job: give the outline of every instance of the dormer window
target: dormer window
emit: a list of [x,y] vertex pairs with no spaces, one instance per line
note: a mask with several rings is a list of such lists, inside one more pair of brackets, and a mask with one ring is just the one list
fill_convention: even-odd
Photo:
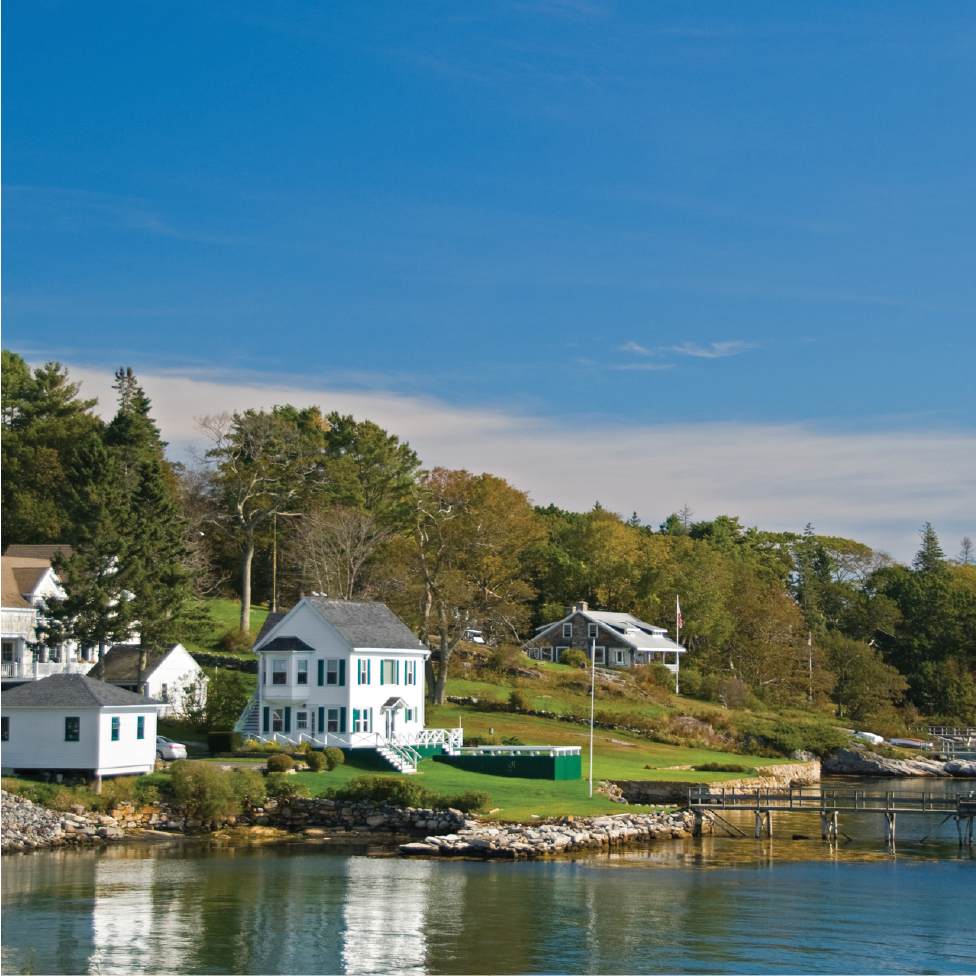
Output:
[[564,638],[571,638],[573,635],[573,626],[571,622],[569,623],[564,623],[562,626],[562,634]]

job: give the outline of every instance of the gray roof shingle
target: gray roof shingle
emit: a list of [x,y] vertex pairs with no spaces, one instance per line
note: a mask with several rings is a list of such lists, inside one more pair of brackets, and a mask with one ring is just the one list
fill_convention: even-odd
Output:
[[345,640],[354,648],[387,648],[392,649],[427,650],[410,629],[383,603],[370,601],[365,602],[338,600],[320,596],[313,596],[305,598],[325,619],[336,628]]
[[163,704],[155,699],[142,696],[118,687],[78,674],[51,675],[51,676],[21,685],[3,693],[3,706],[34,707],[49,707],[53,706],[76,707],[150,705]]
[[281,636],[274,639],[262,647],[261,650],[272,651],[315,651],[313,648],[296,636]]
[[168,644],[165,650],[144,646],[116,644],[104,654],[95,666],[88,672],[88,676],[98,681],[117,682],[135,682],[140,680],[140,655],[145,653],[145,665],[141,674],[141,680],[147,680],[163,662],[168,655],[178,644]]
[[258,647],[266,636],[287,614],[283,612],[269,612],[256,638],[253,647]]

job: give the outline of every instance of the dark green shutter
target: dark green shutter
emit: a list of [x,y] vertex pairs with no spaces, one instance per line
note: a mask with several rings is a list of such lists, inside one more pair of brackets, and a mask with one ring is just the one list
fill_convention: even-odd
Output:
[[340,707],[340,717],[339,728],[340,734],[346,734],[346,713],[347,711],[345,707]]
[[317,680],[318,686],[324,686],[324,670],[325,664],[324,660],[320,659],[317,663]]
[[396,684],[399,685],[400,683],[400,662],[398,659],[396,662]]
[[318,730],[323,736],[326,732],[325,713],[325,707],[318,707]]
[[353,709],[353,732],[358,731],[358,725],[359,721],[360,713],[359,709]]
[[381,660],[380,663],[380,684],[383,685],[385,676],[384,673],[384,666],[385,662]]
[[286,734],[291,732],[291,707],[285,707],[284,712],[284,731]]
[[369,659],[366,663],[367,665],[367,679],[366,683],[369,684],[371,683],[371,672],[370,674],[371,663]]
[[346,680],[346,662],[344,659],[340,659],[338,664],[339,666],[339,681],[338,679],[339,686],[345,686]]
[[270,707],[264,707],[262,711],[263,711],[263,717],[262,721],[263,727],[263,731],[266,735],[270,730]]

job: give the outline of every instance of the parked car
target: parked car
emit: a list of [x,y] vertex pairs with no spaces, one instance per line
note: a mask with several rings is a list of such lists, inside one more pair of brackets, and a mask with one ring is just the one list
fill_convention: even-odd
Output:
[[156,755],[158,759],[170,761],[174,760],[187,758],[187,751],[186,746],[182,743],[175,741],[163,736],[156,736]]

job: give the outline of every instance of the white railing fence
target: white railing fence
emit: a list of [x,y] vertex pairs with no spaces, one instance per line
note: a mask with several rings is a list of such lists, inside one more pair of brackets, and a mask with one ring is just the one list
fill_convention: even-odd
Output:
[[52,675],[67,674],[87,674],[94,666],[95,662],[81,661],[49,662],[15,662],[0,662],[0,676],[5,679],[12,678],[19,678],[29,680],[38,680]]
[[577,746],[556,747],[552,746],[477,746],[460,748],[461,755],[529,756],[556,756],[581,755],[581,747]]

